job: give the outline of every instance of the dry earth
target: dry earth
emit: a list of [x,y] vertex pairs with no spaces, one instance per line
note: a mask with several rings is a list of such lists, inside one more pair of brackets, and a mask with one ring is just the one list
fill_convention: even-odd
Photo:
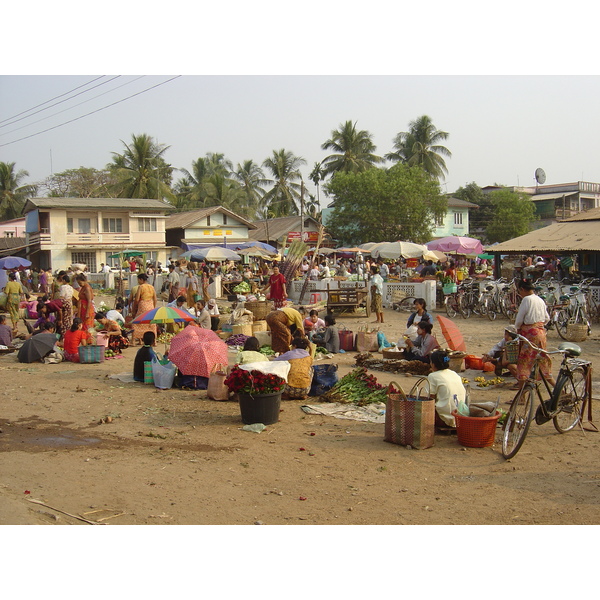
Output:
[[[600,434],[577,430],[566,435],[557,434],[551,423],[532,427],[521,451],[510,462],[503,459],[497,445],[485,449],[462,448],[455,436],[437,435],[434,447],[421,451],[383,442],[383,425],[304,414],[301,401],[283,402],[280,421],[259,434],[243,431],[237,404],[207,400],[206,393],[173,389],[164,392],[142,384],[123,384],[108,375],[131,370],[136,349],[129,348],[123,358],[94,365],[65,364],[18,364],[15,354],[0,357],[0,430],[0,524],[87,524],[83,519],[110,525],[165,524],[505,524],[597,524],[600,519]],[[481,355],[501,337],[505,320],[457,319],[470,353]],[[585,357],[595,362],[594,394],[598,399],[600,359],[599,325],[583,345]],[[391,341],[404,329],[405,316],[386,309],[384,331]],[[499,395],[504,406],[514,393],[501,387],[475,390],[472,397],[495,400]],[[353,368],[355,352],[334,357],[341,376]],[[340,317],[339,323],[355,329],[369,321],[363,315]],[[399,376],[373,372],[383,384]],[[549,334],[549,346],[559,343],[556,333]],[[471,379],[482,372],[467,371],[463,374]],[[599,422],[597,402],[594,413]]]

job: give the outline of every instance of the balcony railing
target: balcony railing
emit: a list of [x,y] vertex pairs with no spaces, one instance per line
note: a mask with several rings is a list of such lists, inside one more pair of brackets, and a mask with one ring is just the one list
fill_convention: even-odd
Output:
[[[107,246],[113,247],[128,246],[138,244],[154,244],[159,245],[164,244],[165,238],[165,231],[157,232],[110,233],[66,233],[66,242],[67,246]],[[31,244],[38,244],[46,246],[64,241],[62,240],[54,239],[48,230],[42,230],[42,231],[29,234],[29,239]]]

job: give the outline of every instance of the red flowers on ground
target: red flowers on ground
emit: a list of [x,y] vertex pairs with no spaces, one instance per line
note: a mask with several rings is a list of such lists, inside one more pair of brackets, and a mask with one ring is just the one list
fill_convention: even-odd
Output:
[[266,374],[256,370],[248,371],[235,366],[227,377],[224,382],[231,391],[235,393],[243,392],[255,395],[276,393],[283,390],[285,384],[285,380],[277,375],[273,374]]

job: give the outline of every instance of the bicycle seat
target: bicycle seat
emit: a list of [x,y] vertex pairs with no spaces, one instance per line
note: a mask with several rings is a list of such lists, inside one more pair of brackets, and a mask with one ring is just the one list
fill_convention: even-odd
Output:
[[487,286],[485,286],[485,288],[487,291],[491,291],[493,288],[493,286],[489,285]]
[[567,295],[561,295],[559,298],[560,301],[563,302],[568,302],[570,299],[571,298]]
[[580,289],[576,286],[572,286],[569,288],[572,293],[574,293],[578,291]]
[[575,357],[580,356],[582,351],[580,346],[576,344],[569,342],[564,342],[558,345],[558,349],[565,352],[567,356],[571,357]]

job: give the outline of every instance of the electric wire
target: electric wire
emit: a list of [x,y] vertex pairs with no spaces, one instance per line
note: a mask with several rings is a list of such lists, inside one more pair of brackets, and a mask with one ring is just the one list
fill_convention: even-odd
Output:
[[0,133],[0,137],[8,135],[20,130],[26,128],[43,121],[51,118],[68,111],[73,109],[81,105],[96,99],[137,81],[145,77],[146,76],[140,76],[136,78],[113,88],[98,95],[78,103],[70,107],[66,108],[51,115],[42,118],[12,130],[2,133]]
[[88,90],[84,90],[76,94],[70,98],[66,98],[49,106],[36,111],[31,114],[12,121],[4,125],[0,125],[0,128],[6,127],[11,125],[24,119],[30,118],[32,116],[53,107],[68,101],[80,95],[88,92],[96,88],[111,82],[122,76],[115,76],[107,81],[100,83],[93,87]]
[[166,84],[182,76],[180,74],[165,81],[150,87],[100,108],[75,118],[52,127],[46,129],[3,144],[0,144],[0,148],[34,137],[63,126],[69,124],[106,109],[151,90]]

